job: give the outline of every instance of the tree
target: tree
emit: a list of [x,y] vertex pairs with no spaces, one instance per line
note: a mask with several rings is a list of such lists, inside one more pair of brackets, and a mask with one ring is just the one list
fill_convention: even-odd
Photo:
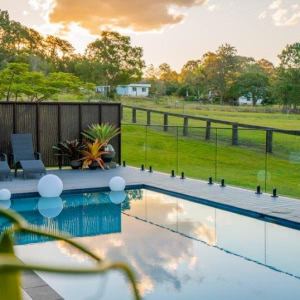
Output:
[[274,67],[273,63],[272,63],[269,61],[265,59],[260,59],[257,63],[260,67],[266,71],[269,75],[273,75],[274,71]]
[[169,64],[165,63],[162,64],[158,66],[158,73],[159,79],[161,82],[165,87],[165,91],[166,95],[170,96],[176,92],[179,86],[178,79],[178,75],[176,71],[172,70]]
[[106,85],[105,70],[105,66],[103,66],[100,62],[96,61],[92,61],[86,58],[87,57],[83,57],[78,59],[74,67],[76,75],[79,76],[81,80],[85,81],[92,82],[99,85],[104,84]]
[[19,94],[16,92],[18,86],[24,90],[23,81],[24,83],[24,75],[29,71],[29,67],[27,64],[19,63],[9,63],[6,69],[5,69],[0,72],[0,85],[1,95],[5,97],[6,101],[10,101],[11,95],[13,92],[15,95]]
[[261,66],[257,64],[255,65],[251,65],[239,76],[234,85],[235,85],[238,96],[243,96],[251,99],[254,107],[258,101],[256,100],[262,99],[263,101],[267,100],[269,95],[268,91],[269,87],[269,76],[266,70],[261,67]]
[[221,104],[222,103],[229,98],[229,93],[231,86],[234,81],[238,67],[238,61],[237,52],[235,48],[228,44],[226,44],[219,47],[216,53],[209,52],[204,55],[202,60],[206,78],[207,84],[211,92],[215,93],[220,99]]
[[189,95],[193,94],[193,93],[197,95],[199,98],[200,94],[204,94],[206,89],[206,83],[204,71],[204,68],[202,64],[201,60],[190,60],[185,64],[181,70],[179,77],[179,82],[185,86],[184,88],[180,87],[178,91],[177,92],[178,94],[182,94],[184,93],[184,89],[186,90],[185,95],[186,95],[187,91]]
[[88,60],[92,63],[98,63],[101,67],[98,72],[101,73],[101,81],[98,81],[97,84],[111,85],[113,90],[118,84],[128,84],[132,82],[140,81],[142,77],[142,71],[145,65],[143,59],[142,61],[143,51],[141,47],[132,47],[130,37],[126,36],[123,36],[116,32],[111,32],[103,31],[101,37],[101,38],[90,44],[87,47],[85,55]]
[[280,60],[280,66],[276,70],[276,75],[272,81],[272,91],[275,97],[283,104],[290,109],[292,105],[296,110],[300,102],[300,43],[296,43],[292,45],[287,45],[285,49],[281,53],[279,56]]
[[291,45],[287,45],[286,47],[281,53],[278,57],[279,57],[280,61],[280,67],[287,69],[292,68],[300,68],[300,43],[298,42]]
[[6,68],[0,72],[0,93],[1,97],[5,97],[7,101],[22,99],[24,96],[31,101],[43,101],[49,99],[59,93],[70,93],[89,97],[95,92],[95,85],[92,83],[84,83],[76,76],[70,73],[56,72],[52,73],[48,76],[40,72],[33,72],[29,70],[29,65],[22,63],[9,63]]

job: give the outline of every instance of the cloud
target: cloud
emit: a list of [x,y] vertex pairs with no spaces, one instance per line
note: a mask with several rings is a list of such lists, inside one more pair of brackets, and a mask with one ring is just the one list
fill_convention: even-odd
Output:
[[282,3],[282,0],[277,0],[273,2],[272,2],[270,6],[269,5],[269,9],[272,9],[270,10],[275,9],[276,9],[280,7]]
[[[287,5],[287,1],[279,0],[275,0],[268,6],[269,10],[273,11],[272,13],[272,17],[273,23],[277,26],[287,26],[296,25],[300,20],[300,8],[299,4],[296,3]],[[265,15],[264,12],[258,17],[262,19],[266,17],[266,13]]]
[[219,8],[219,4],[215,4],[208,6],[208,10],[211,12],[212,12],[217,9]]
[[288,15],[288,10],[286,9],[279,9],[273,14],[272,18],[276,26],[286,26],[295,25],[299,22],[300,18],[300,9],[299,12]]
[[[178,24],[184,20],[185,16],[185,9],[203,5],[207,0],[126,0],[75,0],[56,0],[49,17],[51,23],[60,23],[67,27],[72,23],[76,23],[80,26],[88,30],[94,34],[99,34],[104,29],[124,28],[136,31],[146,31],[159,30],[168,25]],[[40,6],[42,1],[36,0],[30,0],[36,7]]]
[[267,11],[264,11],[259,15],[259,19],[265,19],[267,15]]

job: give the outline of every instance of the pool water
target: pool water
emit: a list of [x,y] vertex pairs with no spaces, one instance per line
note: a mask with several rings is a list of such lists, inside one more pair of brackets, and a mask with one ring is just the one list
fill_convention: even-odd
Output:
[[[62,231],[71,234],[75,240],[85,245],[97,254],[110,260],[122,261],[131,265],[137,275],[139,290],[145,299],[300,299],[300,231],[265,222],[208,206],[145,189],[126,190],[126,200],[120,204],[112,203],[108,193],[102,192],[64,195],[50,203],[47,199],[32,198],[16,199],[11,201],[11,208],[17,211],[31,223],[47,228],[53,232]],[[133,299],[128,283],[121,272],[114,271],[105,275],[61,275],[38,272],[39,276],[65,299]],[[44,239],[33,235],[18,237],[17,255],[25,262],[44,263],[61,266],[91,266],[92,263],[88,257],[63,242]],[[9,226],[6,220],[1,219],[1,229]]]

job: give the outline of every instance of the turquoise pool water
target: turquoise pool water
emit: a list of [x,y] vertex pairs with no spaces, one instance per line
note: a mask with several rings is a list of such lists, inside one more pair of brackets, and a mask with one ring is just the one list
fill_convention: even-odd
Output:
[[[70,233],[74,238],[105,258],[129,263],[137,274],[139,288],[145,299],[300,299],[300,231],[265,222],[208,206],[145,189],[127,190],[123,204],[113,204],[108,193],[89,193],[64,195],[59,198],[50,200],[35,198],[16,199],[9,203],[0,203],[17,211],[31,223],[47,228],[54,232],[58,230]],[[65,299],[132,299],[128,284],[121,273],[113,272],[103,276],[56,275],[39,272],[39,276],[45,281]],[[25,262],[45,263],[62,266],[88,266],[92,263],[86,256],[61,242],[44,240],[32,235],[18,237],[17,255]],[[2,230],[9,225],[5,219],[0,219]],[[111,198],[115,203],[119,199]]]

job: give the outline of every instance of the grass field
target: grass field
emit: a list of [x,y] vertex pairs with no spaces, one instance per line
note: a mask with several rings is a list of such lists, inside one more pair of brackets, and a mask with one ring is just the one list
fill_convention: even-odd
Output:
[[[122,99],[123,104],[154,109],[162,111],[167,111],[182,114],[182,113],[216,119],[242,123],[256,125],[271,127],[290,130],[300,130],[300,114],[289,114],[278,112],[278,107],[272,108],[277,112],[264,112],[264,110],[272,110],[271,108],[257,107],[258,108],[246,107],[211,105],[202,105],[186,102],[184,110],[181,102],[176,109],[173,103],[168,105],[168,102],[157,102],[141,100],[137,101],[133,99]],[[171,118],[171,124],[176,125],[182,125],[182,118]],[[190,126],[204,126],[204,122],[190,120]],[[163,116],[160,116],[161,121],[153,114],[154,121],[158,121],[161,125]],[[143,113],[139,112],[142,118]]]
[[[143,163],[148,167],[153,165],[153,169],[169,173],[173,168],[179,175],[183,170],[188,177],[208,180],[211,175],[217,182],[224,178],[228,184],[254,189],[260,184],[267,192],[271,192],[273,188],[277,188],[280,194],[300,198],[300,136],[293,136],[274,132],[273,154],[265,154],[265,132],[256,130],[239,130],[239,146],[231,146],[231,139],[232,131],[230,127],[222,126],[223,129],[212,129],[211,141],[205,141],[205,128],[189,128],[188,137],[182,135],[182,127],[170,127],[167,133],[162,130],[163,115],[152,114],[151,118],[152,124],[158,124],[147,128],[143,126],[131,125],[124,125],[131,122],[131,113],[130,109],[124,109],[122,148],[122,158],[130,165],[139,166]],[[257,125],[296,130],[300,129],[300,115],[288,115],[280,113],[270,113],[222,111],[206,111],[186,108],[185,113],[189,114],[207,116],[213,118]],[[137,112],[137,120],[139,124],[146,124],[146,112]],[[169,124],[182,126],[182,118],[169,117]],[[180,112],[177,108],[167,108],[160,105],[151,108],[161,110]],[[190,120],[189,127],[205,126],[204,122]],[[149,106],[148,102],[142,106]]]

